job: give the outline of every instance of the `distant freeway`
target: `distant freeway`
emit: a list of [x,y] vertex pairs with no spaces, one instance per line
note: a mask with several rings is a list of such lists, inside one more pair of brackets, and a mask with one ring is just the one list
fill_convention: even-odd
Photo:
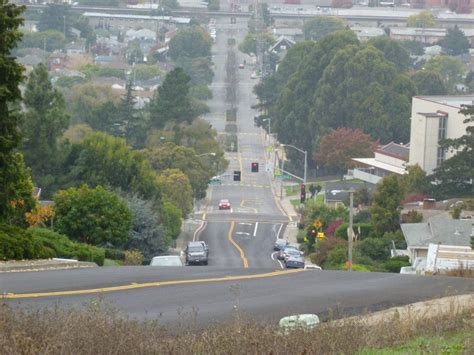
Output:
[[[417,13],[422,10],[413,9],[373,8],[332,9],[326,12],[320,11],[315,8],[311,9],[307,6],[303,6],[300,8],[294,8],[290,10],[275,8],[270,8],[271,16],[276,19],[299,19],[303,20],[310,17],[328,15],[341,17],[352,23],[377,23],[404,24],[409,16]],[[172,11],[172,16],[185,16],[189,17],[199,15],[206,15],[212,17],[228,17],[232,16],[237,17],[249,18],[252,14],[251,12],[210,11],[200,8],[190,8]],[[73,6],[70,10],[80,12],[98,12],[124,14],[136,14],[146,15],[150,14],[151,9],[143,8],[108,7],[86,6]],[[435,15],[439,24],[444,27],[455,25],[466,27],[474,27],[474,15],[466,14],[439,13]],[[34,4],[26,4],[27,9],[34,10],[39,10],[47,6],[46,5]]]

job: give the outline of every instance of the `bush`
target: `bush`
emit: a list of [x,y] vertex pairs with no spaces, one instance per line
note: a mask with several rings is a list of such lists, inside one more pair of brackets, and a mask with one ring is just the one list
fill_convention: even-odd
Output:
[[348,248],[347,244],[338,244],[328,253],[327,258],[324,264],[324,268],[329,268],[334,267],[338,265],[344,264],[346,262],[348,255]]
[[310,258],[312,262],[318,265],[322,265],[326,262],[328,255],[337,245],[346,243],[342,239],[330,237],[323,240],[317,242],[316,247],[316,252],[310,255]]
[[[358,234],[358,239],[361,240],[371,236],[373,233],[373,228],[371,224],[363,223],[357,223],[359,224],[354,224],[353,228],[355,233]],[[347,233],[348,223],[343,223],[345,224],[342,224],[336,229],[335,234],[336,237],[347,240]],[[360,232],[359,234],[359,230],[360,228]]]
[[383,264],[384,269],[389,272],[396,273],[400,273],[401,266],[402,267],[408,266],[412,265],[410,264],[408,256],[399,256],[386,260]]
[[105,258],[109,259],[118,260],[124,260],[125,258],[125,252],[122,250],[109,248],[105,248]]
[[46,248],[54,252],[50,257],[56,256],[57,257],[76,259],[80,261],[86,261],[95,262],[97,265],[102,266],[105,258],[105,253],[104,249],[86,244],[71,241],[67,236],[57,233],[48,229],[40,228],[32,228],[28,230],[28,234],[38,241]]
[[124,253],[125,257],[124,260],[123,265],[142,265],[144,258],[143,254],[136,250],[132,250],[134,251],[125,251]]
[[386,260],[390,255],[390,246],[388,241],[382,238],[368,238],[357,243],[357,249],[359,253],[363,256],[369,257],[370,259],[380,261]]
[[354,223],[369,223],[370,221],[370,213],[368,209],[363,209],[365,210],[362,210],[354,216]]
[[0,224],[0,260],[19,260],[26,259],[49,258],[55,255],[52,250],[47,248],[39,241],[34,238],[26,231],[20,228],[10,225],[4,224]]

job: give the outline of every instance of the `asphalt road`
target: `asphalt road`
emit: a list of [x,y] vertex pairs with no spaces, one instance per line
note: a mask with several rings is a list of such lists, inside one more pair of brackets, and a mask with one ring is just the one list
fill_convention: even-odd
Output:
[[[238,113],[239,153],[228,154],[230,165],[226,174],[242,169],[242,182],[224,180],[224,184],[210,188],[210,202],[195,216],[207,222],[199,237],[208,242],[210,249],[210,265],[175,268],[137,267],[109,267],[86,269],[0,274],[0,289],[5,301],[16,306],[32,308],[56,305],[81,306],[86,302],[100,298],[107,304],[112,305],[128,316],[140,319],[157,318],[162,322],[174,324],[188,318],[201,327],[214,320],[218,321],[233,318],[236,309],[255,319],[274,322],[284,315],[299,313],[316,313],[323,316],[332,308],[336,316],[351,315],[369,310],[375,310],[453,294],[474,293],[474,283],[471,279],[415,276],[384,273],[367,273],[327,271],[282,271],[278,262],[272,259],[273,240],[284,232],[287,220],[278,207],[270,189],[271,177],[265,171],[265,145],[263,133],[253,126],[254,113],[250,106],[256,102],[251,90],[255,81],[250,78],[252,68],[239,69],[239,109]],[[213,50],[216,75],[213,85],[214,99],[210,101],[211,113],[206,117],[218,131],[224,131],[225,93],[224,86],[227,37],[232,36],[240,41],[246,33],[246,23],[238,18],[237,31],[229,29],[228,19],[217,19],[217,42]],[[231,211],[219,211],[217,207],[219,199],[228,198],[232,204]],[[260,173],[251,173],[249,164],[254,161],[260,162]],[[246,58],[239,52],[239,62]]]

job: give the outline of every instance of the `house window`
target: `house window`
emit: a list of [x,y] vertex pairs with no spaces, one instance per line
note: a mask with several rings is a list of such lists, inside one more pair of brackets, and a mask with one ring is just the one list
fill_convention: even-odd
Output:
[[443,116],[439,118],[438,138],[438,141],[440,141],[444,139],[446,139],[447,121],[447,116]]
[[438,147],[437,152],[437,166],[438,168],[445,159],[445,149],[441,147]]

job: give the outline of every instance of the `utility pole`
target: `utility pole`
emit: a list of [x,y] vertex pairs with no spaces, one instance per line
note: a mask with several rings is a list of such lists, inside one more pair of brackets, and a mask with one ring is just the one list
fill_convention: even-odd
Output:
[[282,146],[282,167],[280,173],[280,200],[282,200],[283,194],[283,180],[285,157],[284,149]]
[[304,160],[305,158],[304,165],[304,183],[306,186],[307,178],[307,152],[305,149],[304,154]]
[[351,189],[348,191],[350,195],[350,201],[349,220],[349,224],[347,233],[348,235],[348,253],[349,271],[352,271],[352,259],[353,239],[353,234],[354,236],[353,229],[353,197],[354,191],[355,190]]
[[263,10],[260,5],[259,0],[255,0],[255,6],[254,13],[255,11],[256,29],[256,46],[257,46],[256,50],[257,68],[262,78],[264,77],[264,56],[265,52],[263,36],[263,29],[264,25],[263,20]]

